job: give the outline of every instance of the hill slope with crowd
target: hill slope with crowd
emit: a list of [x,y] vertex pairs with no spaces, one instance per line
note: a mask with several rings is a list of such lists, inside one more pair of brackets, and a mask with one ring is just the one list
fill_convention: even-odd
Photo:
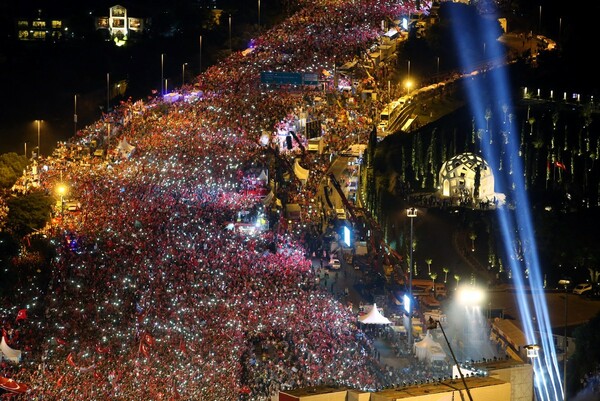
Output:
[[[372,390],[385,385],[383,370],[373,357],[373,345],[356,324],[356,315],[319,285],[301,238],[277,228],[250,235],[226,227],[241,214],[256,207],[261,201],[254,193],[242,190],[243,168],[260,149],[259,138],[264,131],[273,133],[277,123],[304,108],[306,99],[322,93],[315,88],[267,90],[259,84],[261,71],[323,71],[372,45],[381,33],[381,20],[407,13],[410,5],[399,6],[396,1],[319,1],[307,1],[302,10],[256,39],[252,52],[238,52],[198,76],[197,100],[169,103],[159,99],[124,103],[110,115],[81,131],[68,147],[87,147],[92,141],[108,143],[110,156],[84,164],[56,155],[43,161],[49,168],[41,174],[42,186],[51,192],[58,181],[67,181],[81,204],[81,211],[61,218],[51,230],[58,240],[58,253],[52,264],[49,291],[21,301],[30,308],[28,317],[15,322],[4,316],[5,337],[12,348],[24,351],[20,365],[3,364],[0,376],[10,377],[30,388],[23,398],[39,400],[226,399],[266,399],[280,389],[328,383]],[[125,140],[136,149],[122,158],[115,146]],[[368,120],[355,119],[350,129],[369,132]],[[339,115],[339,104],[335,103],[321,113],[332,116]]]

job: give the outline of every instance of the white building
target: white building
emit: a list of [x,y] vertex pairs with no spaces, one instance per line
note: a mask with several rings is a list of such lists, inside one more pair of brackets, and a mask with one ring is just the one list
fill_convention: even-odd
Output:
[[128,9],[120,5],[116,5],[109,8],[109,17],[104,16],[96,18],[96,29],[99,30],[106,29],[113,40],[119,44],[128,39],[132,33],[140,33],[144,31],[146,22],[143,18],[129,16]]
[[[481,156],[470,153],[465,153],[454,156],[443,164],[439,174],[439,181],[441,185],[441,196],[445,197],[460,198],[470,198],[474,201],[487,200],[491,200],[495,199],[500,200],[504,199],[504,196],[495,192],[494,187],[494,178],[492,170],[487,163]],[[474,196],[477,171],[479,171],[479,193],[477,197]]]

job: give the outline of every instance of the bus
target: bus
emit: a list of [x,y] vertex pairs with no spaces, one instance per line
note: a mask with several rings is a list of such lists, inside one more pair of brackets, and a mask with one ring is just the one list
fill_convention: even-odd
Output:
[[409,132],[412,124],[413,124],[417,117],[415,116],[411,116],[405,123],[402,127],[401,130],[403,132]]
[[394,124],[404,104],[398,100],[396,100],[389,103],[385,106],[383,110],[380,114],[380,122],[378,128],[380,132],[384,133],[390,129]]

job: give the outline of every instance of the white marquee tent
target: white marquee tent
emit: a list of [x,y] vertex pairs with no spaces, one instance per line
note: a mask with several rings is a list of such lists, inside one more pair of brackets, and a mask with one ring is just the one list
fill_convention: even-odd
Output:
[[428,331],[424,339],[420,341],[415,343],[413,347],[416,357],[421,361],[425,361],[428,363],[435,361],[443,361],[447,358],[446,354],[439,343],[434,340],[431,335]]
[[391,324],[391,321],[382,315],[377,308],[376,304],[373,304],[373,306],[369,312],[364,315],[360,316],[358,319],[361,323],[366,324]]

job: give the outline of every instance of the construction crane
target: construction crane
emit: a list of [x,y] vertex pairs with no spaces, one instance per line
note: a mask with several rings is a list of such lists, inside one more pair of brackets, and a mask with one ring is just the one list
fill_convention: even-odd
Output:
[[[383,239],[383,233],[379,225],[368,212],[361,208],[357,208],[348,201],[343,191],[341,186],[333,173],[329,172],[328,175],[331,183],[338,193],[341,200],[350,217],[350,220],[355,227],[364,223],[365,223],[366,227],[372,231],[370,236],[372,249],[376,249],[377,242],[382,249],[385,250],[386,254],[393,266],[401,269],[401,264],[403,260],[402,256],[395,250],[390,247]],[[402,269],[398,274],[404,275]],[[362,216],[362,221],[358,218]]]
[[338,193],[343,204],[345,208],[350,215],[351,219],[350,219],[353,224],[359,223],[356,215],[354,206],[348,201],[340,185],[335,176],[332,172],[328,172],[328,177],[330,181]]

